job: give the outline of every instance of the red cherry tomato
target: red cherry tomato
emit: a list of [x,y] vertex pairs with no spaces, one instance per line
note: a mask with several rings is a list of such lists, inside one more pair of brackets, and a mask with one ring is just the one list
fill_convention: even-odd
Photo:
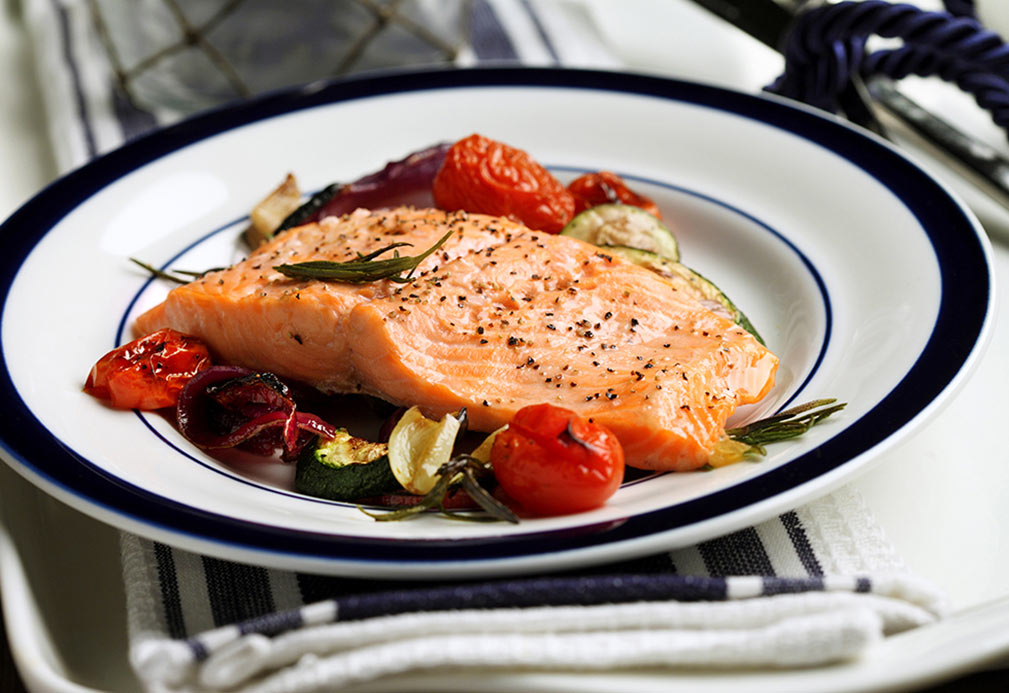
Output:
[[108,402],[112,406],[117,408],[151,410],[173,406],[177,403],[180,392],[188,380],[212,364],[207,347],[195,338],[170,329],[162,329],[114,349],[100,359],[91,369],[84,388],[85,392]]
[[491,460],[495,476],[503,491],[526,510],[538,515],[556,515],[580,512],[600,506],[615,493],[622,481],[624,472],[624,457],[622,448],[615,435],[604,426],[588,421],[570,410],[547,404],[540,404],[522,408],[513,418],[506,429],[497,435],[492,449]]
[[621,203],[639,207],[661,219],[658,207],[652,200],[631,190],[626,184],[621,177],[614,173],[606,171],[586,174],[574,180],[568,185],[568,189],[574,197],[577,213],[598,205],[612,203]]
[[559,181],[525,152],[479,135],[472,135],[455,143],[448,151],[445,161],[434,178],[433,187],[434,200],[439,208],[450,211],[459,210],[507,217],[520,222],[533,229],[557,234],[574,216],[574,198]]

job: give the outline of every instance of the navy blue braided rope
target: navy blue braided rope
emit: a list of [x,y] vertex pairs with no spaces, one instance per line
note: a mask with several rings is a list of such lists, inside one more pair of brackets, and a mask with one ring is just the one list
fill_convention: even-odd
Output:
[[[866,0],[862,2],[845,2],[813,8],[800,15],[783,48],[786,61],[785,72],[767,89],[835,113],[840,109],[838,98],[855,74],[865,78],[882,74],[897,80],[912,75],[925,77],[936,76],[956,85],[973,96],[979,105],[989,111],[997,124],[1009,131],[1009,47],[999,35],[983,27],[975,17],[972,2],[947,0],[947,12],[930,12],[909,4],[895,4],[881,0]],[[866,43],[871,36],[900,40],[903,45],[870,52],[866,51]]]
[[944,5],[949,13],[957,16],[976,17],[976,11],[973,0],[945,0]]

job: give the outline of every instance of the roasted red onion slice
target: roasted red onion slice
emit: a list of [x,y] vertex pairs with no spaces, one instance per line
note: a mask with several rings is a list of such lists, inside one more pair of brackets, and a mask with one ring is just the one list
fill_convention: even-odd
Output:
[[435,207],[432,188],[434,178],[443,163],[450,144],[442,143],[411,154],[402,160],[388,163],[382,170],[363,177],[352,183],[330,185],[288,216],[277,229],[277,233],[291,227],[316,221],[327,216],[337,216],[351,212],[358,208],[378,209],[402,206]]
[[204,392],[226,409],[240,414],[249,418],[253,418],[262,413],[288,410],[294,403],[289,387],[273,374],[268,372],[254,372],[246,375],[209,384]]
[[228,366],[214,366],[193,377],[181,392],[177,408],[177,423],[182,434],[197,446],[206,449],[218,449],[242,446],[261,454],[270,454],[277,448],[281,448],[283,460],[293,460],[313,434],[331,437],[336,433],[334,427],[315,415],[299,411],[286,385],[270,373],[259,373],[245,368]]

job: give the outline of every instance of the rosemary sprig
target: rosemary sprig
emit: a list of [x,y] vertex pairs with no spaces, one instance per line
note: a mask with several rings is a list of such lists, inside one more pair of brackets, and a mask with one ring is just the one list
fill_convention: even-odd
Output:
[[387,512],[373,513],[360,506],[357,508],[362,512],[377,521],[397,521],[404,520],[442,506],[446,496],[454,481],[451,475],[442,474],[432,489],[415,505],[399,507]]
[[410,281],[414,271],[421,262],[444,244],[454,231],[449,231],[431,247],[417,256],[400,256],[396,250],[394,257],[382,260],[375,259],[380,255],[396,248],[413,244],[405,243],[393,243],[366,255],[359,255],[356,259],[342,262],[322,261],[310,261],[298,263],[277,265],[273,268],[286,276],[298,279],[314,279],[350,283],[365,283],[382,279],[388,279],[395,282],[405,283]]
[[515,524],[519,523],[519,518],[514,512],[491,495],[478,481],[477,474],[488,475],[493,473],[490,464],[468,455],[463,455],[467,463],[462,470],[462,487],[475,502],[491,517],[497,520],[504,521]]
[[726,434],[733,440],[750,445],[754,453],[762,455],[766,453],[764,445],[801,436],[814,426],[845,407],[846,403],[836,403],[836,399],[826,398],[811,401],[783,411],[776,415],[759,420],[743,426],[726,430]]
[[[491,521],[498,520],[517,524],[520,520],[513,512],[490,494],[479,482],[478,477],[491,473],[490,464],[466,454],[454,457],[439,468],[437,474],[439,478],[433,487],[417,504],[394,509],[388,512],[372,513],[359,506],[360,510],[377,521],[396,521],[408,519],[433,509],[440,508],[443,514],[452,519],[472,521]],[[460,487],[488,514],[484,516],[465,515],[457,511],[451,511],[444,508],[444,501],[449,492]]]
[[149,264],[135,258],[127,258],[132,262],[145,270],[155,277],[168,280],[180,284],[186,284],[207,274],[225,268],[214,268],[199,272],[180,270],[171,270],[174,274],[157,268]]
[[129,258],[129,260],[147,271],[155,277],[165,279],[176,283],[183,284],[189,283],[190,279],[178,277],[135,258]]
[[[358,252],[355,262],[368,262],[373,260],[380,255],[390,250],[401,247],[408,247],[413,245],[407,242],[396,242],[367,254],[362,254]],[[316,264],[343,264],[345,263],[332,263],[325,262]],[[397,252],[396,257],[399,257]],[[300,263],[303,264],[310,264],[308,263]]]

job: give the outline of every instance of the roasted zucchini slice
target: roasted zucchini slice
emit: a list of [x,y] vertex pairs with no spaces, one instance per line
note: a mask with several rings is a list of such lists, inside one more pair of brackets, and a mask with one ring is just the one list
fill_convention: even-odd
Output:
[[295,490],[308,495],[341,501],[352,501],[402,490],[390,467],[386,444],[373,442],[355,437],[341,427],[331,441],[320,437],[304,449],[297,462],[295,478]]
[[600,246],[622,246],[648,251],[675,262],[680,258],[678,244],[674,235],[662,221],[640,208],[629,205],[616,203],[596,206],[584,211],[577,215],[562,229],[561,234],[579,239]]
[[745,329],[764,345],[764,341],[746,316],[716,285],[695,271],[678,262],[671,261],[655,253],[639,249],[619,246],[605,246],[605,252],[621,257],[633,263],[646,268],[667,279],[679,289],[693,292],[711,311],[725,316]]

